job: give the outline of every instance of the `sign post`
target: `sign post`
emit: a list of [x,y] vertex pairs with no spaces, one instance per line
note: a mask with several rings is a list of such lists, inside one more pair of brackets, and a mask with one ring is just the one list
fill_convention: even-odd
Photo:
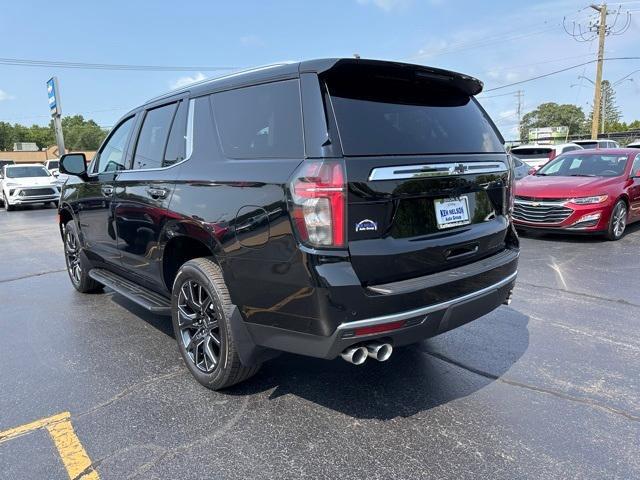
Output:
[[58,156],[60,157],[66,153],[65,148],[61,120],[62,109],[61,108],[58,79],[55,76],[47,81],[47,92],[50,111],[53,119],[56,138],[58,149]]

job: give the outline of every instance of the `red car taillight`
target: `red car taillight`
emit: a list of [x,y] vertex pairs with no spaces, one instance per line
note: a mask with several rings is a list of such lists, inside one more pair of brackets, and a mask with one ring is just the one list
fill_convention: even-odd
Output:
[[315,247],[343,247],[345,243],[345,210],[346,196],[345,175],[343,165],[340,161],[325,161],[305,161],[295,174],[290,186],[291,198],[291,212],[294,224],[301,241]]
[[550,162],[552,160],[556,157],[556,153],[555,149],[552,149],[549,153],[548,157]]

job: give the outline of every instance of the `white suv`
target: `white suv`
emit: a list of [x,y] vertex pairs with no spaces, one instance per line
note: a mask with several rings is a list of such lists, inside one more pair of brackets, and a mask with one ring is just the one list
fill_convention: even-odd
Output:
[[585,149],[594,149],[615,148],[620,148],[619,144],[615,141],[611,140],[599,140],[588,139],[584,140],[575,140],[574,143],[579,145]]
[[548,162],[559,155],[570,151],[582,149],[582,147],[574,143],[564,143],[566,144],[550,145],[532,144],[515,147],[510,150],[510,154],[514,157],[524,162],[535,170],[539,169]]
[[4,203],[5,210],[10,211],[19,205],[39,203],[51,203],[57,206],[60,196],[61,187],[57,184],[56,179],[42,164],[19,164],[15,165],[5,165],[0,173],[0,185],[1,189],[0,202]]

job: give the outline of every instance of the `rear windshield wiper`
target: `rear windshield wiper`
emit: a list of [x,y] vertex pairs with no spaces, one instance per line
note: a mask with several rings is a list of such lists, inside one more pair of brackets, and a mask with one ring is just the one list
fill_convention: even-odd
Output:
[[589,174],[572,174],[568,176],[575,177],[594,177],[597,175]]

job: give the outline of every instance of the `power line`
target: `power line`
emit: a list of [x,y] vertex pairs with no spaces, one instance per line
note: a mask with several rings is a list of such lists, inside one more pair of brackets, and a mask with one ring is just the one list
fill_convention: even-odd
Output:
[[[506,84],[488,89],[485,90],[485,92],[489,92],[498,90],[525,83],[544,78],[568,71],[577,68],[595,63],[598,60],[590,60],[582,63],[544,74],[536,76],[523,80]],[[614,57],[604,59],[605,61],[620,60],[640,60],[640,57]]]
[[50,67],[76,69],[110,70],[133,71],[182,71],[186,72],[193,71],[229,71],[238,70],[240,67],[224,66],[172,66],[150,65],[122,64],[89,63],[83,62],[74,62],[51,60],[39,60],[11,58],[0,58],[0,65],[24,66],[29,67]]

